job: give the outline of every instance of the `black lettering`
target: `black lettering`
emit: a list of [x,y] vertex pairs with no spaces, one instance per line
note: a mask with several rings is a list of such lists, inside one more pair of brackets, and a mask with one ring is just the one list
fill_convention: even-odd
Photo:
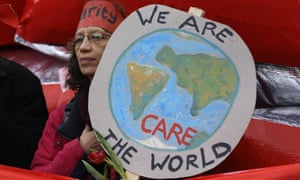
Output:
[[[123,150],[124,148],[125,150],[126,145],[127,147],[128,142],[123,143],[125,144],[120,143],[122,142],[123,138],[119,139],[119,140],[112,148],[116,153],[118,156]],[[116,150],[118,147],[119,149],[119,150],[117,153]]]
[[163,16],[171,13],[170,12],[164,11],[165,12],[160,12],[157,20],[158,23],[165,24],[166,22],[167,21],[162,21],[166,19],[166,16]]
[[101,11],[101,6],[102,6],[101,4],[99,9],[98,7],[96,14],[96,17],[98,17]]
[[108,22],[112,24],[116,23],[117,19],[117,15],[112,13],[110,13],[110,19],[109,17]]
[[222,142],[215,144],[212,146],[212,149],[216,158],[220,158],[226,155],[227,154],[231,151],[231,146],[229,144]]
[[88,17],[90,17],[95,9],[96,11],[97,9],[97,7],[95,6],[88,9]]
[[107,14],[108,13],[107,8],[108,7],[104,7],[102,10],[102,11],[101,15],[103,19],[107,19],[106,13]]
[[82,14],[80,18],[80,20],[81,20],[85,19],[87,11],[88,10],[83,10]]
[[[183,161],[181,157],[179,156],[175,156],[171,158],[169,163],[169,167],[168,165],[170,171],[173,172],[174,172],[181,168]],[[175,161],[176,159],[177,161],[178,162],[176,167],[175,167],[173,162]]]
[[100,16],[102,19],[106,20],[110,23],[112,24],[116,23],[117,19],[117,14],[113,13],[115,12],[110,12],[108,8],[104,6],[103,8],[101,3],[98,7],[96,6],[90,7],[92,8],[84,9],[82,14],[80,18],[80,20],[82,20],[91,16],[92,16],[93,13],[95,13],[95,16],[98,17]]
[[112,129],[109,128],[108,130],[109,134],[103,138],[106,140],[106,141],[111,138],[113,138],[116,142],[118,140],[117,136],[116,136],[112,130]]
[[208,162],[206,162],[205,158],[206,160],[203,148],[200,148],[201,155],[202,161],[202,167],[204,168],[209,165],[215,162],[213,161],[215,160],[212,160]]
[[158,7],[156,6],[155,6],[150,17],[150,19],[143,19],[141,12],[138,10],[136,11],[140,20],[143,26],[144,25],[147,23],[152,23],[153,18],[155,13],[156,13]]
[[130,158],[132,158],[134,153],[137,153],[138,151],[135,147],[131,146],[130,145],[127,149],[128,142],[127,141],[124,143],[122,138],[119,139],[113,131],[113,130],[109,128],[108,131],[110,133],[103,138],[107,141],[110,139],[114,140],[115,141],[113,146],[111,147],[114,152],[116,152],[116,155],[120,156],[120,157],[125,163],[130,164]]
[[194,28],[198,33],[199,31],[199,29],[195,19],[193,16],[190,16],[189,18],[182,23],[179,27],[179,29],[181,29],[185,26],[189,26]]
[[197,156],[193,154],[191,154],[187,156],[187,160],[186,164],[187,162],[186,166],[186,170],[189,170],[190,169],[190,165],[196,167],[194,168],[199,168],[199,166],[194,162],[197,160]]
[[131,146],[128,148],[127,148],[121,157],[127,164],[131,164],[130,163],[126,157],[127,156],[130,158],[133,156],[131,152],[137,153],[138,152],[137,149]]
[[222,36],[223,38],[227,38],[227,35],[233,36],[233,32],[232,32],[226,28],[225,28],[222,30],[217,34],[216,33],[216,37],[220,42],[224,43],[224,39],[223,41]]
[[212,35],[215,36],[214,28],[215,29],[217,27],[215,23],[211,22],[206,22],[201,34],[204,35],[206,32],[206,30],[210,30]]
[[159,168],[161,171],[163,169],[166,163],[170,157],[170,155],[167,155],[163,162],[161,163],[155,163],[155,157],[153,153],[151,155],[151,170],[153,170],[157,168]]

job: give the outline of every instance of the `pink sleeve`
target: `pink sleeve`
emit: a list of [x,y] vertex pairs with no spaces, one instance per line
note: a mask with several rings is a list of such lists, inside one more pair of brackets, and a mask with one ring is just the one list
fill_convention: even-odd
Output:
[[41,138],[39,142],[38,148],[31,164],[31,169],[37,171],[51,173],[60,175],[69,176],[80,160],[84,152],[79,143],[79,139],[77,138],[67,142],[67,140],[60,137],[56,134],[57,128],[63,121],[64,107],[66,106],[61,106],[55,110],[51,113],[44,130]]

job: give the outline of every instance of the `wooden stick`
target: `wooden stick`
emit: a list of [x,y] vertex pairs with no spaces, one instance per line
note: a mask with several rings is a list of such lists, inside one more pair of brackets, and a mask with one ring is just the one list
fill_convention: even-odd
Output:
[[189,14],[200,17],[203,17],[205,13],[205,11],[201,9],[194,7],[191,6],[188,11]]
[[125,180],[139,180],[140,178],[140,176],[132,173],[127,170],[126,169],[126,173],[127,179],[122,179]]

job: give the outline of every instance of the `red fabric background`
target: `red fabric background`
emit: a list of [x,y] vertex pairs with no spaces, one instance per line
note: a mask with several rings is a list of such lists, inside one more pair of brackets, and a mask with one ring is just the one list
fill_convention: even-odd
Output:
[[[296,0],[258,0],[190,0],[186,1],[178,0],[130,0],[130,2],[124,0],[120,0],[124,6],[128,14],[132,12],[138,8],[148,4],[159,3],[167,5],[187,11],[190,6],[194,6],[202,9],[206,11],[205,17],[226,24],[234,29],[242,37],[252,53],[255,61],[294,66],[300,66],[300,1]],[[283,176],[294,175],[296,177],[300,176],[299,163],[300,163],[299,145],[299,128],[284,126],[265,121],[257,120],[253,119],[239,145],[237,146],[232,155],[216,168],[209,173],[213,174],[210,179],[230,179],[237,179],[243,177],[242,179],[252,179],[254,176],[262,179],[266,179],[275,176],[289,179]],[[60,0],[0,0],[0,4],[6,3],[10,3],[14,9],[20,20],[16,28],[8,25],[2,21],[0,11],[0,48],[9,45],[15,45],[13,39],[16,32],[28,41],[32,42],[52,44],[64,44],[72,37],[76,27],[82,6],[84,0],[72,0],[68,1]],[[260,168],[262,167],[268,168],[261,171],[251,170],[253,168]],[[248,169],[248,172],[238,173],[236,171]],[[236,172],[231,174],[221,174],[224,172]],[[53,89],[47,89],[43,89],[53,93]],[[285,166],[291,162],[298,164]],[[13,58],[17,54],[13,52]],[[281,167],[273,167],[277,165]],[[37,56],[30,56],[35,57],[35,61]]]
[[[261,0],[257,1],[249,0],[228,0],[224,1],[212,0],[191,0],[187,1],[173,0],[133,0],[129,3],[124,0],[116,0],[121,2],[128,14],[145,5],[157,3],[166,5],[187,11],[190,6],[201,8],[206,12],[205,17],[228,25],[238,32],[248,46],[253,55],[255,61],[264,62],[294,66],[300,66],[299,58],[300,56],[300,1],[296,0],[288,0],[284,1],[278,0]],[[18,1],[10,0],[0,0],[0,3],[11,3],[20,17],[20,21],[16,31],[20,35],[26,40],[32,42],[52,44],[63,44],[72,38],[79,18],[82,7],[83,0],[72,0],[72,4],[68,1],[54,0],[41,0],[37,1],[31,0],[22,0]],[[14,29],[0,22],[0,32],[1,34],[0,45],[5,45],[13,43],[13,39]]]
[[82,9],[83,5],[83,0],[72,0],[72,4],[70,1],[52,0],[42,0],[38,1],[34,0],[27,0],[24,9],[23,14],[20,20],[19,25],[17,28],[17,33],[26,40],[32,42],[42,43],[49,44],[64,44],[72,39],[80,17],[80,13]]
[[[7,24],[4,22],[6,19],[4,21],[5,14],[2,14],[2,12],[0,12],[0,46],[7,45],[13,45],[14,43],[14,35],[16,31],[16,28]],[[0,5],[10,4],[16,14],[12,14],[14,13],[12,11],[11,14],[6,15],[9,16],[14,16],[16,15],[18,19],[22,16],[23,9],[25,4],[25,0],[17,0],[19,1],[11,0],[0,0]]]

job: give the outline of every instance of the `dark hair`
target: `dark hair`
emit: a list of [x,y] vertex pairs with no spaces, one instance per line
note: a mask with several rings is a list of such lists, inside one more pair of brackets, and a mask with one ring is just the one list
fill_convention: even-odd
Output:
[[[66,80],[67,85],[73,90],[79,90],[82,86],[90,83],[90,79],[82,74],[82,73],[79,66],[75,52],[75,45],[73,41],[72,41],[67,44],[67,49],[71,52],[71,56],[68,62],[68,66],[67,64],[68,70],[68,74]],[[114,0],[112,1],[111,1],[114,5],[125,19],[126,15],[124,9],[122,5],[119,1]]]
[[72,40],[72,42],[68,43],[67,47],[70,51],[71,52],[71,56],[69,60],[67,65],[68,69],[68,74],[66,80],[67,85],[73,90],[78,90],[81,86],[90,82],[89,78],[83,75],[80,69],[75,52],[75,45]]

